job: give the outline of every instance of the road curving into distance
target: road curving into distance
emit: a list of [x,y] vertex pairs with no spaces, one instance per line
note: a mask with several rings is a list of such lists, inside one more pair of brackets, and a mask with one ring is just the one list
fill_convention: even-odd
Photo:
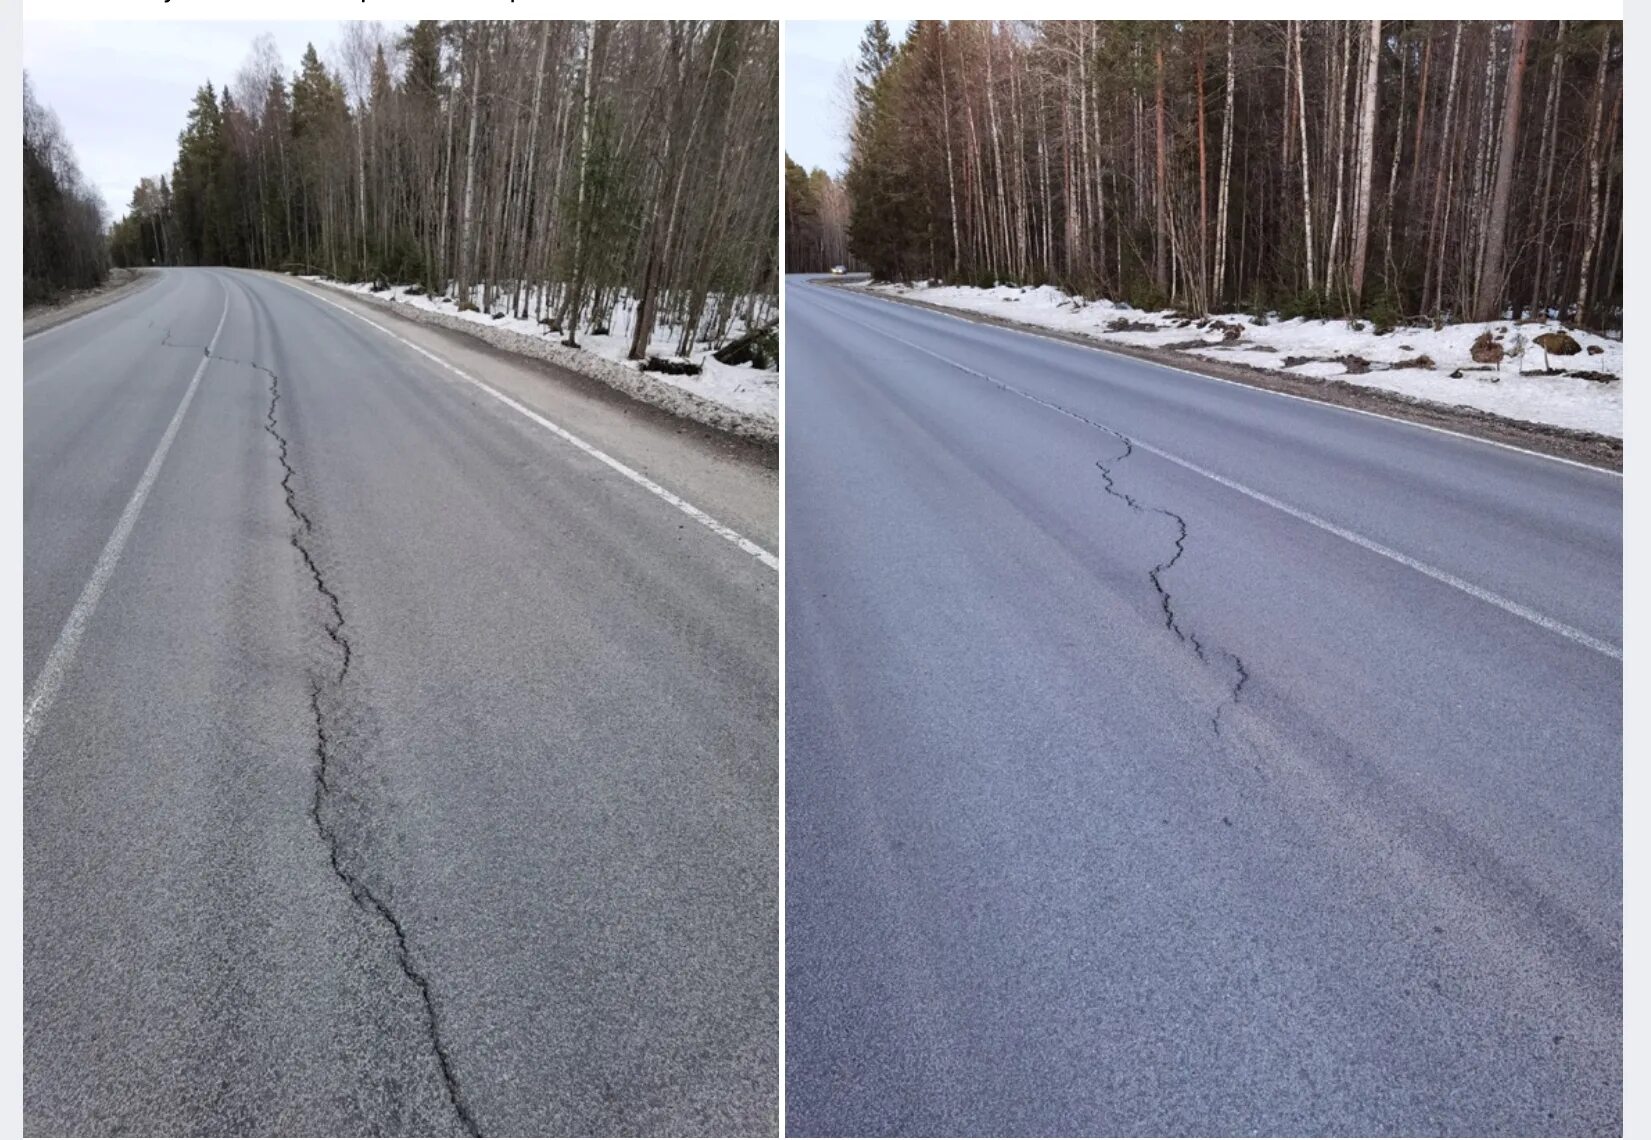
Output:
[[777,480],[772,454],[681,425],[581,382],[455,337],[361,310],[269,275],[167,269],[151,288],[25,341],[25,1122],[30,1133],[771,1134],[777,1120]]

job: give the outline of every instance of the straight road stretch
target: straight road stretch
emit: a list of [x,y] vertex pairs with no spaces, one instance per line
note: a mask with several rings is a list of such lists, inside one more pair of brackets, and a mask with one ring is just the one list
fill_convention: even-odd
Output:
[[1622,1128],[1622,481],[1614,474],[793,279],[787,287],[786,572],[787,1117],[791,1135],[1613,1134]]
[[24,342],[25,1125],[32,1134],[771,1134],[777,1120],[777,477],[772,458],[480,346],[268,275],[170,269],[150,288]]

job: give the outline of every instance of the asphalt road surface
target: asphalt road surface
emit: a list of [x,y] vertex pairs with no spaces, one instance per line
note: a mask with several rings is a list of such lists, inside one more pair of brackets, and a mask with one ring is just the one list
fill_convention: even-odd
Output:
[[787,285],[786,532],[787,1117],[790,1134],[1612,1134],[1622,1129],[1621,479],[1604,472],[795,280]]
[[[369,311],[394,337],[351,314],[358,309],[269,276],[217,270],[171,270],[146,290],[25,342],[25,1126],[34,1134],[771,1133],[777,1122],[777,575],[773,564],[527,414],[534,411],[766,552],[777,550],[777,479],[771,458],[459,337]],[[511,397],[513,408],[446,365]]]

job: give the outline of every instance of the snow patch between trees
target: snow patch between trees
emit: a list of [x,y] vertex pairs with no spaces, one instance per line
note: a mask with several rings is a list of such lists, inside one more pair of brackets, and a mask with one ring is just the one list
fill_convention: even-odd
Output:
[[[1507,320],[1447,325],[1441,328],[1404,326],[1379,334],[1368,321],[1258,318],[1242,313],[1222,314],[1201,322],[1171,311],[1149,312],[1111,301],[1085,301],[1051,286],[992,288],[871,283],[853,287],[912,298],[926,303],[1084,336],[1097,341],[1165,350],[1298,376],[1332,379],[1442,405],[1463,405],[1506,418],[1623,438],[1623,342],[1568,327],[1555,320],[1516,322]],[[1575,356],[1546,358],[1534,337],[1564,329],[1583,349]],[[1474,342],[1487,332],[1504,353],[1499,365],[1474,362]],[[1590,372],[1595,379],[1547,372]]]
[[[302,279],[352,296],[417,321],[463,332],[503,350],[532,356],[602,382],[630,396],[679,416],[731,433],[770,442],[778,441],[779,371],[746,365],[726,365],[714,359],[709,348],[687,358],[702,368],[698,375],[675,375],[641,370],[638,362],[626,360],[635,306],[625,301],[616,307],[609,334],[580,333],[578,349],[565,347],[561,333],[550,332],[536,321],[478,311],[460,311],[456,300],[409,291],[410,286],[391,286],[375,291],[369,283],[347,283],[307,274]],[[674,360],[680,330],[661,323],[649,344],[649,354]]]

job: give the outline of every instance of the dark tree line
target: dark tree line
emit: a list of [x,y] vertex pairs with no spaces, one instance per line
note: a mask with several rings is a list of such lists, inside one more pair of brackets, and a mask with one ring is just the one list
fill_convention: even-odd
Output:
[[92,188],[85,185],[72,149],[55,114],[37,102],[26,72],[23,79],[22,230],[23,292],[24,305],[47,302],[65,290],[90,288],[100,284],[107,278],[109,263],[101,199]]
[[786,266],[788,272],[825,272],[836,266],[856,268],[850,253],[848,239],[849,205],[845,188],[822,169],[805,170],[786,155],[784,161],[785,184]]
[[1507,308],[1552,309],[1584,325],[1620,322],[1623,274],[1623,58],[1621,22],[1525,21],[917,22],[897,46],[879,21],[867,27],[858,64],[847,189],[853,206],[851,248],[880,277],[1054,283],[1078,293],[1201,310],[1221,305],[1275,306],[1302,313],[1440,314],[1484,320]]
[[348,24],[337,67],[328,67],[311,45],[290,78],[267,37],[259,41],[233,85],[221,91],[203,85],[188,114],[172,176],[142,181],[113,237],[122,263],[225,264],[323,273],[338,279],[415,283],[483,308],[556,323],[574,340],[578,329],[604,325],[621,300],[638,310],[632,355],[640,355],[658,322],[682,329],[682,352],[696,336],[718,340],[736,315],[756,324],[769,315],[777,288],[777,24],[734,21],[606,22],[421,22],[391,36],[368,24]]

